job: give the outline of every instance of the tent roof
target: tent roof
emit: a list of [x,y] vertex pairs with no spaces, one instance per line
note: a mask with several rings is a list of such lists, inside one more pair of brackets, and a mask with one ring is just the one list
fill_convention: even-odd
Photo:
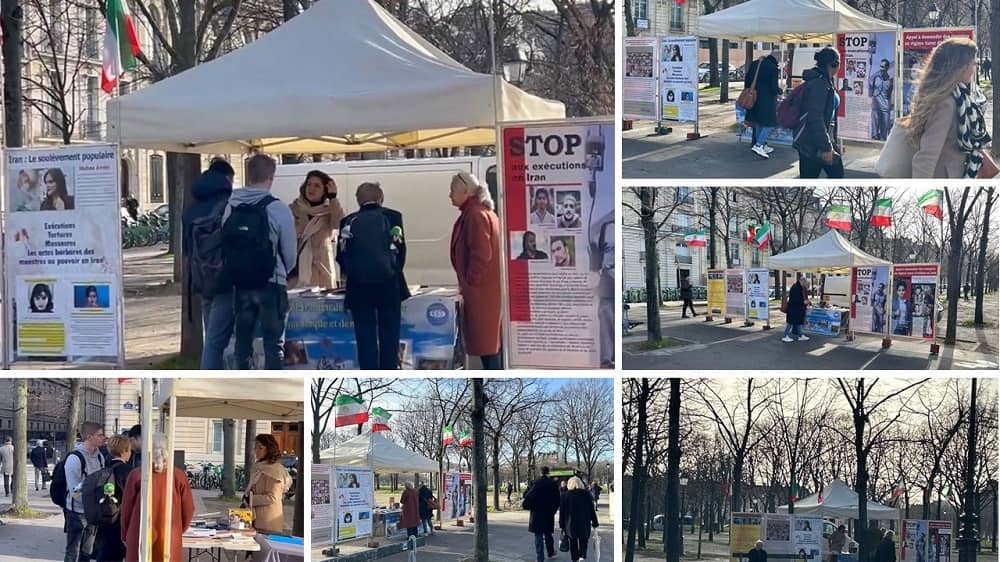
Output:
[[[795,502],[795,512],[801,514],[807,514],[848,519],[858,517],[858,495],[843,482],[839,480],[834,480],[825,487],[822,493],[822,503],[819,502],[819,492]],[[867,505],[868,515],[870,519],[889,520],[898,518],[899,514],[897,509],[874,502],[868,500]],[[779,511],[788,512],[788,505],[778,507]]]
[[347,466],[369,466],[369,443],[371,443],[371,465],[376,472],[389,473],[438,472],[439,466],[437,462],[418,453],[409,450],[395,443],[381,432],[368,432],[354,437],[343,443],[339,443],[336,447],[321,452],[321,462],[325,464]]
[[[335,152],[481,144],[494,144],[494,76],[470,71],[397,20],[373,0],[330,0],[316,3],[303,14],[234,52],[108,102],[109,137],[123,146],[187,152],[244,152],[253,146],[271,152]],[[565,106],[527,93],[501,80],[499,119],[504,122],[564,118]]]
[[226,418],[251,420],[298,421],[304,420],[303,379],[295,377],[266,379],[220,378],[211,379],[192,378],[160,379],[155,402],[160,407],[168,406],[170,396],[176,396],[177,417]]
[[805,245],[786,252],[771,256],[768,261],[768,267],[772,269],[781,269],[795,271],[814,271],[846,268],[860,266],[890,265],[889,262],[866,253],[852,245],[835,230],[830,231]]
[[867,15],[851,7],[843,0],[750,0],[744,3],[698,18],[697,29],[699,37],[734,38],[762,41],[796,42],[808,40],[833,43],[833,33],[897,31],[898,26]]

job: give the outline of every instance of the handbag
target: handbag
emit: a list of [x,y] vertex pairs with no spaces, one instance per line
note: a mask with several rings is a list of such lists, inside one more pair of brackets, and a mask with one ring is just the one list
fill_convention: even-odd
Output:
[[594,557],[594,562],[600,562],[601,558],[600,546],[601,544],[601,539],[596,529],[595,528],[592,535],[592,539],[594,543],[593,549]]
[[787,297],[782,299],[780,306],[780,311],[787,314],[788,310],[788,302]]
[[912,165],[917,149],[910,141],[908,128],[904,125],[897,121],[893,126],[876,162],[875,171],[881,178],[913,178]]
[[753,80],[751,85],[749,88],[745,88],[740,94],[737,101],[738,105],[742,108],[749,111],[756,105],[757,97],[758,94],[756,88],[757,81],[761,67],[763,63],[763,57],[758,62],[758,66],[755,71]]
[[42,471],[42,478],[43,484],[46,483],[50,482],[52,478],[51,474],[48,468],[43,468]]
[[981,151],[982,157],[982,164],[976,176],[979,179],[991,179],[996,177],[1000,171],[995,160],[986,147]]
[[563,530],[560,537],[559,548],[560,552],[569,552],[569,539],[567,533]]

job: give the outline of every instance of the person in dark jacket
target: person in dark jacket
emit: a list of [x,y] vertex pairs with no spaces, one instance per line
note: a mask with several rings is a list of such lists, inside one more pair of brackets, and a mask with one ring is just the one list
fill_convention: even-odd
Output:
[[132,452],[129,463],[132,468],[141,468],[142,434],[142,428],[140,424],[136,424],[129,429],[127,433],[130,443]]
[[[124,435],[114,435],[108,439],[107,446],[113,459],[106,467],[111,467],[114,476],[113,480],[115,488],[113,496],[120,506],[124,498],[124,493],[129,473],[133,470],[130,462],[132,453],[130,439]],[[120,518],[110,525],[101,525],[97,527],[97,533],[95,541],[95,559],[102,562],[119,562],[125,559],[126,549],[121,537],[121,522]]]
[[749,88],[753,86],[755,76],[757,96],[754,107],[747,112],[746,121],[754,123],[752,151],[762,158],[767,159],[773,150],[767,143],[768,136],[777,125],[777,108],[778,98],[780,94],[778,60],[780,49],[773,49],[769,55],[752,62],[745,76],[744,87]]
[[419,508],[419,513],[424,533],[434,535],[433,518],[433,506],[435,499],[433,494],[426,484],[422,484],[418,490]]
[[554,516],[560,506],[560,496],[559,485],[549,477],[549,467],[541,467],[541,477],[535,481],[524,497],[522,507],[530,511],[529,524],[529,531],[535,535],[536,562],[544,562],[546,552],[550,558],[556,555],[553,537],[555,525]]
[[764,550],[762,541],[756,541],[755,548],[750,551],[747,556],[749,562],[767,562],[767,552]]
[[404,485],[404,490],[400,498],[401,512],[399,528],[405,528],[407,532],[407,537],[417,537],[420,523],[419,502],[418,494],[412,482],[406,482]]
[[43,442],[39,441],[29,454],[29,459],[34,468],[35,478],[35,490],[39,491],[39,484],[41,484],[41,490],[46,490],[46,483],[43,476],[44,471],[48,468],[46,454]]
[[895,533],[891,530],[887,530],[876,548],[874,559],[874,562],[896,562],[896,546],[894,542]]
[[[341,221],[337,260],[346,279],[346,294],[345,305],[353,318],[359,366],[362,370],[395,370],[400,368],[399,345],[402,301],[411,296],[403,272],[406,260],[406,248],[402,214],[395,210],[383,207],[384,193],[379,183],[365,182],[358,187],[356,195],[360,210],[350,214]],[[351,251],[353,234],[350,224],[364,213],[379,213],[383,215],[390,229],[394,254],[396,276],[388,281],[372,283],[364,279],[352,278],[350,272],[358,262],[371,257]]]
[[559,510],[559,527],[566,535],[569,541],[571,560],[575,562],[586,560],[587,548],[591,534],[591,529],[598,527],[598,520],[592,496],[581,479],[575,476],[570,478],[567,484],[568,491],[562,500]]
[[[192,239],[192,228],[195,220],[215,214],[221,216],[233,190],[234,171],[231,165],[221,158],[216,158],[202,174],[192,188],[192,195],[195,202],[182,216],[183,229],[182,246],[183,253],[189,260],[193,250]],[[200,367],[204,370],[220,370],[224,368],[223,354],[232,336],[235,318],[233,295],[231,287],[217,294],[200,294],[201,299],[204,342]],[[189,291],[193,289],[189,279]]]
[[834,84],[840,63],[838,51],[828,47],[817,52],[814,56],[817,66],[802,73],[805,84],[801,102],[801,121],[795,132],[795,146],[799,153],[800,177],[804,179],[815,179],[824,171],[829,179],[844,178],[843,158],[835,151],[835,127],[836,121],[834,117],[841,101]]
[[797,336],[799,341],[806,341],[810,339],[802,333],[802,326],[804,322],[807,303],[807,291],[809,287],[809,280],[804,277],[800,277],[797,283],[793,284],[789,291],[787,303],[786,322],[786,327],[782,341],[787,342],[791,342],[794,340],[789,336],[793,333]]
[[693,290],[689,278],[684,278],[681,282],[681,297],[683,301],[682,312],[682,318],[687,318],[686,311],[690,308],[691,312],[691,316],[698,316],[694,308],[693,299]]

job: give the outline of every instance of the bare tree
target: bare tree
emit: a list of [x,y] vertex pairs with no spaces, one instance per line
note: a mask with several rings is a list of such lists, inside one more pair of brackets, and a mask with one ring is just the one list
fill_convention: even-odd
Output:
[[[941,474],[943,458],[962,427],[967,421],[967,414],[960,387],[960,379],[955,379],[948,382],[943,393],[939,386],[931,393],[920,393],[917,397],[917,406],[911,413],[922,418],[922,434],[919,441],[922,451],[921,456],[925,462],[926,486],[927,490],[933,490]],[[930,503],[924,501],[922,519],[930,519]]]
[[73,378],[70,384],[69,410],[68,412],[66,436],[66,450],[67,454],[75,449],[75,438],[80,429],[81,421],[81,404],[83,392],[83,379]]
[[594,476],[594,469],[600,459],[605,457],[613,448],[614,405],[612,381],[600,379],[587,379],[573,384],[563,386],[554,399],[557,406],[556,416],[567,424],[569,439],[578,461],[582,463],[589,480]]
[[975,316],[974,321],[976,326],[984,326],[984,313],[983,309],[987,263],[987,256],[990,239],[990,224],[992,220],[993,208],[997,201],[996,186],[986,187],[982,226],[978,249],[978,264],[975,282]]
[[946,216],[948,221],[950,237],[947,276],[947,325],[945,337],[945,344],[955,345],[957,335],[958,309],[961,285],[961,270],[963,250],[963,237],[968,219],[974,208],[983,188],[976,188],[970,200],[970,191],[974,188],[966,187],[961,189],[961,193],[953,193],[951,189],[944,189],[947,206]]
[[547,401],[540,379],[488,379],[484,385],[487,394],[486,413],[484,423],[485,436],[489,441],[491,448],[491,464],[493,471],[493,502],[495,510],[500,510],[500,454],[502,441],[508,426],[520,412],[540,407]]
[[472,379],[473,403],[471,414],[473,433],[473,480],[475,515],[477,523],[475,527],[474,540],[474,562],[489,562],[488,518],[487,511],[487,468],[485,451],[487,406],[488,400],[486,396],[484,380],[480,378]]
[[28,426],[27,412],[28,406],[28,381],[24,378],[20,378],[15,381],[14,388],[13,430],[14,436],[14,466],[13,499],[11,510],[15,515],[26,514],[31,511],[27,494],[28,454],[27,438]]
[[320,463],[320,450],[323,445],[322,438],[326,435],[329,428],[330,419],[334,410],[334,401],[343,386],[344,379],[336,378],[317,378],[312,381],[311,394],[311,410],[313,418],[313,424],[311,445],[312,453],[312,461],[315,465]]
[[795,500],[799,497],[799,474],[802,469],[823,456],[826,452],[820,442],[824,426],[830,414],[830,401],[828,397],[817,391],[818,382],[808,379],[794,380],[778,393],[783,396],[789,396],[794,400],[790,408],[786,408],[786,400],[775,400],[771,407],[771,416],[779,446],[778,453],[787,464],[790,483],[789,513],[794,513]]

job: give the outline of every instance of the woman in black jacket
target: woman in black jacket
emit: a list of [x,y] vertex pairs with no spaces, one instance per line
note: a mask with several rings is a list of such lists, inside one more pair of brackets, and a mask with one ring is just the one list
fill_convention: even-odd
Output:
[[809,280],[802,276],[789,290],[786,312],[786,327],[782,341],[787,342],[792,342],[791,334],[798,336],[799,341],[805,341],[810,339],[802,333],[802,327],[805,318],[807,297],[806,292],[809,286]]
[[802,93],[800,123],[795,131],[794,144],[799,153],[800,178],[811,179],[819,178],[820,173],[824,171],[829,179],[844,178],[843,161],[835,149],[835,134],[831,134],[831,128],[835,127],[835,113],[841,101],[834,84],[840,63],[838,51],[828,47],[817,52],[814,56],[817,66],[802,73],[806,84]]
[[586,560],[586,552],[592,529],[598,527],[598,521],[593,499],[586,486],[579,477],[571,477],[567,485],[568,490],[562,500],[559,511],[559,527],[568,538],[570,548],[571,560],[575,562]]
[[435,501],[432,491],[425,484],[420,486],[418,491],[419,509],[419,515],[424,533],[434,535],[433,520],[433,510],[432,505]]
[[744,87],[749,88],[753,86],[756,77],[756,86],[757,96],[755,104],[746,114],[746,121],[754,123],[752,151],[760,157],[767,159],[773,150],[767,143],[767,139],[771,132],[777,125],[777,102],[780,95],[778,61],[776,57],[780,56],[780,51],[776,49],[769,55],[751,63],[745,76]]
[[896,562],[896,546],[893,539],[895,535],[894,531],[888,530],[885,534],[877,546],[874,558],[875,562]]

